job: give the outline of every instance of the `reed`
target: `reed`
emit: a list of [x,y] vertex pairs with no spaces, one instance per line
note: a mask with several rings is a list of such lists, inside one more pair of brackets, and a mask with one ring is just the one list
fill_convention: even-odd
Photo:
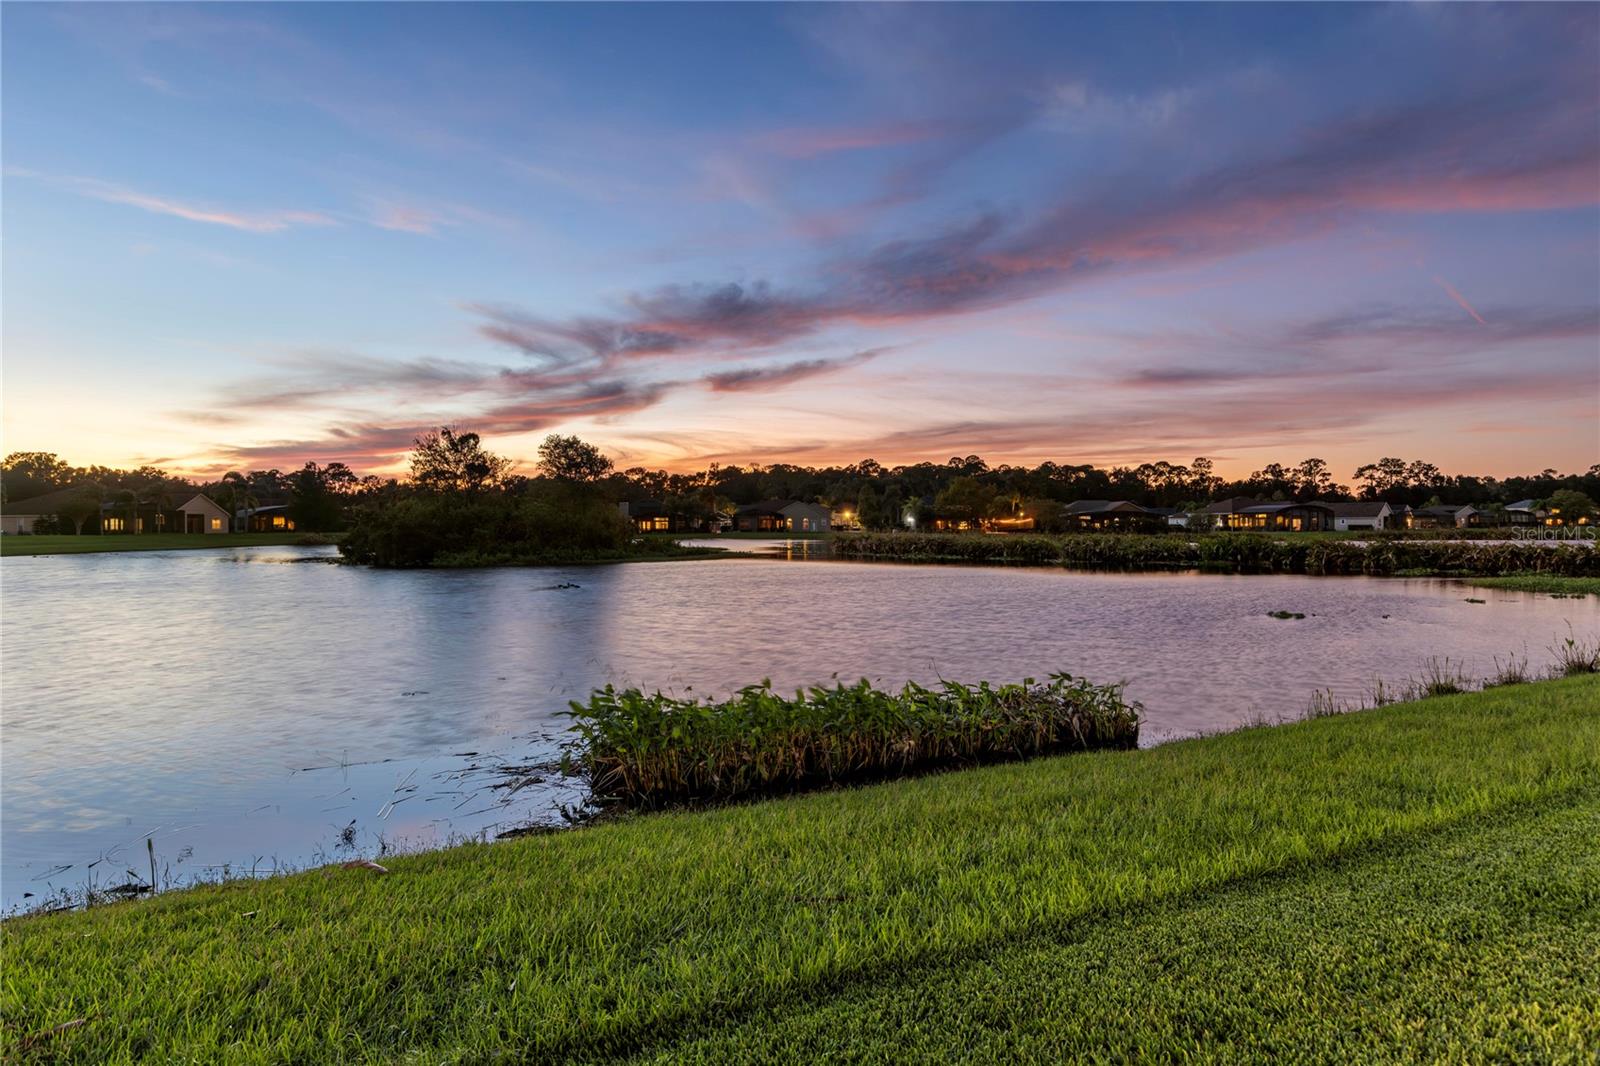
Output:
[[1600,673],[1600,638],[1589,638],[1577,637],[1571,633],[1569,624],[1569,635],[1551,646],[1555,661],[1551,669],[1552,677],[1568,677],[1589,674]]
[[1061,673],[1044,682],[965,685],[948,681],[929,688],[911,682],[898,692],[878,691],[866,679],[849,686],[812,687],[785,699],[767,682],[746,687],[728,701],[709,702],[610,686],[571,706],[575,738],[564,757],[565,769],[587,777],[597,802],[649,808],[890,778],[932,769],[1004,761],[1058,752],[1137,747],[1140,705],[1124,701],[1121,685],[1098,685]]
[[1331,539],[1305,534],[1224,533],[1199,535],[1071,534],[1063,536],[896,533],[839,533],[833,540],[833,555],[848,559],[1048,565],[1117,569],[1154,568],[1208,569],[1246,573],[1366,574],[1378,575],[1413,574],[1475,576],[1600,577],[1600,550],[1588,544],[1499,543],[1386,539],[1365,541]]

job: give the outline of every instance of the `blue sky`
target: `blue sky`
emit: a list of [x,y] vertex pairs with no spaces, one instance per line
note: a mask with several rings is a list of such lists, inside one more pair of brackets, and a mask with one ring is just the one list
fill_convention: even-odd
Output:
[[978,451],[992,462],[1131,462],[1212,455],[1227,472],[1316,455],[1344,467],[1395,454],[1480,473],[1584,468],[1600,457],[1600,8],[1563,6],[64,5],[8,5],[4,10],[4,448],[54,450],[77,462],[157,462],[189,473],[339,459],[366,469],[391,469],[416,431],[446,421],[481,429],[502,452],[526,458],[547,431],[579,432],[628,465],[936,459]]

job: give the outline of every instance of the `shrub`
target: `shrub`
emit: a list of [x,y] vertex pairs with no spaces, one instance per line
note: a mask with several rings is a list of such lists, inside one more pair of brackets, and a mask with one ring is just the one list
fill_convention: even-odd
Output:
[[1137,746],[1139,705],[1124,702],[1120,685],[1096,685],[1057,673],[1048,682],[969,686],[946,681],[933,689],[910,683],[897,693],[875,690],[865,679],[851,686],[814,687],[784,699],[766,682],[744,688],[734,698],[718,703],[607,687],[571,709],[576,737],[563,762],[587,777],[598,800],[642,807],[797,790],[839,782],[881,779],[932,768],[1008,760],[1055,752]]

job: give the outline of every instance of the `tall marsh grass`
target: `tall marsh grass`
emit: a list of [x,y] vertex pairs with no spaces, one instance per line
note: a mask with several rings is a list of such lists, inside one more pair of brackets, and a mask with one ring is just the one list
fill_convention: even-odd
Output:
[[911,682],[898,692],[880,691],[868,682],[806,689],[787,699],[765,682],[745,688],[728,701],[708,702],[609,686],[572,705],[574,740],[565,757],[565,768],[587,777],[597,800],[636,807],[654,807],[889,778],[931,769],[1010,760],[1057,752],[1137,747],[1140,706],[1123,700],[1121,685],[1099,685],[1057,673],[1044,682],[965,685],[950,681],[928,688]]
[[1552,545],[1533,542],[1475,543],[1428,540],[1335,540],[1295,534],[1227,533],[1197,535],[1071,534],[1062,536],[896,533],[840,533],[833,539],[833,554],[838,558],[936,562],[996,563],[1117,568],[1195,568],[1251,573],[1360,574],[1389,575],[1404,572],[1474,576],[1526,574],[1573,577],[1600,576],[1600,549],[1588,544]]

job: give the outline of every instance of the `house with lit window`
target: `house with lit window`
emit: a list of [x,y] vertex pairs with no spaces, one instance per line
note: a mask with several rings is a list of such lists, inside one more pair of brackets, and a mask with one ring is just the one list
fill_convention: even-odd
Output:
[[1335,526],[1335,514],[1332,504],[1318,501],[1276,501],[1245,506],[1229,517],[1227,528],[1232,529],[1280,532],[1312,532],[1332,530]]
[[229,517],[226,510],[201,493],[179,492],[171,497],[177,504],[169,508],[142,505],[132,508],[126,503],[114,500],[106,501],[101,508],[100,531],[108,534],[129,533],[159,533],[220,534],[229,532]]
[[1260,501],[1247,497],[1234,497],[1213,502],[1206,507],[1203,513],[1208,517],[1212,526],[1219,529],[1247,528],[1246,524],[1238,518],[1246,508],[1258,506]]
[[1063,512],[1064,519],[1076,528],[1094,531],[1136,530],[1158,530],[1167,528],[1167,517],[1128,500],[1079,500],[1068,504]]
[[709,520],[703,516],[668,511],[663,501],[658,500],[620,501],[617,506],[620,513],[632,523],[639,532],[704,532],[711,523],[722,521],[720,516]]
[[295,522],[290,513],[290,507],[286,504],[271,504],[265,506],[241,509],[236,512],[237,525],[242,531],[271,533],[276,532],[287,532],[295,530]]
[[819,532],[831,529],[831,513],[826,507],[797,501],[773,499],[740,507],[733,513],[734,530],[742,532]]

